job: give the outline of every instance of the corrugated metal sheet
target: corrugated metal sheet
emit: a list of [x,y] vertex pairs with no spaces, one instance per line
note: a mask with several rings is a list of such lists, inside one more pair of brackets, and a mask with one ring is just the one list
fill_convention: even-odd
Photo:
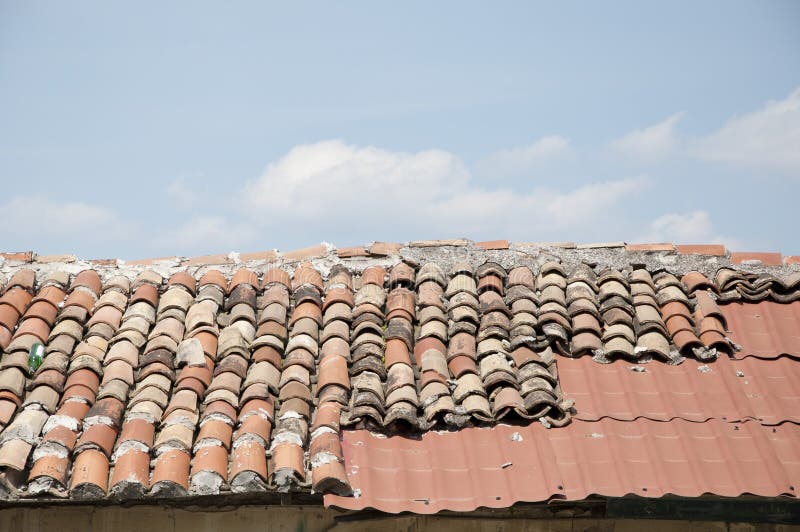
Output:
[[643,365],[620,361],[605,365],[599,365],[588,357],[576,359],[559,358],[557,365],[562,389],[566,397],[575,400],[576,418],[591,421],[607,417],[619,420],[633,420],[639,418],[666,421],[677,418],[698,422],[715,419],[731,422],[753,419],[769,425],[779,424],[787,420],[800,422],[800,363],[787,356],[768,361],[749,356],[741,360],[731,360],[724,356],[708,364],[689,359],[677,366],[654,363]]
[[667,494],[693,497],[708,493],[724,496],[736,496],[746,493],[764,496],[793,495],[800,479],[800,427],[790,423],[768,428],[755,422],[731,423],[714,420],[698,423],[676,419],[667,423],[649,420],[621,421],[606,418],[596,422],[576,420],[566,427],[551,430],[538,423],[526,426],[499,425],[492,428],[469,428],[451,432],[428,432],[417,438],[397,436],[384,437],[363,430],[343,432],[343,447],[350,484],[360,493],[358,497],[325,496],[325,505],[355,510],[370,508],[392,513],[407,511],[433,513],[444,510],[469,511],[479,507],[507,507],[517,502],[545,501],[554,498],[581,500],[590,495],[620,496],[631,494],[655,498]]
[[490,428],[469,428],[458,431],[429,432],[415,437],[387,437],[364,431],[344,431],[343,448],[348,476],[359,497],[324,496],[326,505],[356,510],[369,507],[388,512],[436,513],[443,510],[468,511],[481,507],[504,508],[519,502],[536,502],[554,499],[581,500],[592,495],[617,497],[632,494],[645,497],[719,495],[795,496],[800,483],[800,364],[795,357],[800,357],[800,302],[789,304],[763,302],[756,304],[731,304],[722,306],[731,339],[742,347],[732,358],[722,357],[706,364],[690,359],[675,367],[657,362],[642,365],[619,361],[603,366],[586,357],[578,359],[558,358],[559,379],[565,396],[575,400],[576,415],[567,427],[549,429],[538,423],[521,426],[500,425]]
[[785,304],[769,301],[764,301],[759,303],[739,303],[727,304],[720,307],[727,321],[730,338],[743,348],[734,355],[737,359],[752,355],[763,358],[774,358],[784,353],[800,357],[800,302]]

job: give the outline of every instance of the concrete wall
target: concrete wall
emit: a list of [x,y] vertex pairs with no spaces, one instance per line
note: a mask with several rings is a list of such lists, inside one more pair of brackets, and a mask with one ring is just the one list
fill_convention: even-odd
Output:
[[63,506],[45,507],[21,507],[0,509],[0,532],[92,532],[99,531],[128,532],[208,532],[215,531],[232,532],[275,531],[312,532],[330,530],[349,532],[387,531],[398,532],[438,531],[445,532],[532,532],[536,531],[569,532],[585,531],[600,532],[662,532],[678,530],[682,532],[708,531],[733,532],[758,532],[800,530],[787,525],[759,525],[713,522],[662,521],[654,520],[616,520],[585,518],[545,519],[488,517],[482,516],[399,516],[354,518],[319,506],[243,506],[210,510],[203,508],[178,508],[155,506],[137,506],[129,507]]

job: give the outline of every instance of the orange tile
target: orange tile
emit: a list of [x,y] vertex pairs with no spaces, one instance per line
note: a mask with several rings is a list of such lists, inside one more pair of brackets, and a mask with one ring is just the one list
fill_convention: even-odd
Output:
[[100,488],[103,492],[107,491],[108,480],[109,462],[108,458],[101,452],[96,450],[88,449],[78,454],[75,460],[71,478],[70,489],[73,489],[83,484],[91,484]]
[[288,261],[300,261],[324,257],[328,251],[326,246],[322,244],[317,245],[282,253],[283,258]]
[[470,242],[465,239],[445,239],[443,240],[422,240],[412,241],[408,243],[409,247],[429,247],[452,246],[465,246]]
[[192,475],[202,471],[208,471],[215,472],[223,478],[227,477],[228,463],[228,454],[227,449],[221,446],[212,445],[199,448],[192,459]]
[[508,249],[510,244],[508,240],[493,240],[495,241],[490,241],[476,242],[476,247],[479,247],[485,250],[497,250]]
[[28,262],[32,262],[33,258],[33,251],[26,251],[24,252],[4,252],[0,253],[0,257],[6,260],[11,261]]
[[149,454],[136,449],[131,449],[117,458],[111,481],[112,488],[121,482],[132,482],[140,484],[145,488],[149,488],[149,474],[150,458]]
[[731,252],[731,262],[735,264],[740,264],[747,261],[760,261],[761,264],[771,266],[783,264],[782,255],[779,253],[755,252]]
[[266,452],[264,446],[256,441],[247,441],[245,440],[237,445],[234,449],[231,456],[230,473],[229,479],[232,481],[238,474],[244,471],[250,471],[256,473],[263,479],[267,479],[267,467]]
[[173,261],[177,260],[177,257],[166,257],[152,258],[140,259],[125,261],[125,265],[143,266],[147,266],[156,263],[169,261]]
[[682,254],[696,254],[718,256],[724,256],[726,253],[726,249],[723,245],[713,244],[692,244],[690,245],[677,245],[677,251]]
[[220,287],[223,291],[227,289],[228,281],[224,275],[218,270],[210,269],[204,273],[201,277],[199,281],[199,285],[202,286],[208,284],[212,284]]
[[118,262],[117,263],[117,259],[91,259],[87,262],[89,262],[95,265],[102,266],[117,266]]
[[188,453],[176,449],[167,451],[162,454],[156,459],[151,481],[153,485],[159,482],[164,481],[173,482],[181,486],[185,489],[188,489],[188,481],[190,466],[190,457]]
[[576,242],[563,241],[565,242],[519,242],[516,244],[520,246],[531,247],[542,247],[557,248],[572,249],[576,248]]
[[66,263],[75,262],[77,259],[75,255],[65,254],[58,255],[38,255],[35,260],[40,263],[49,263],[62,262]]
[[239,255],[239,260],[243,262],[254,261],[264,261],[271,262],[277,260],[277,252],[273,250],[256,252],[247,253],[243,253]]
[[363,246],[356,246],[354,247],[349,247],[341,248],[337,249],[337,254],[340,258],[357,257],[363,257],[371,255]]
[[675,251],[675,246],[670,243],[645,243],[641,244],[627,244],[625,247],[626,251],[633,252],[640,252],[663,251]]
[[374,242],[369,248],[370,255],[383,256],[394,255],[398,254],[403,245],[399,243],[378,242]]
[[231,264],[234,262],[226,255],[218,254],[216,255],[207,255],[190,258],[183,262],[183,264],[188,266],[209,265],[218,265]]
[[88,288],[97,295],[101,295],[102,283],[100,277],[96,271],[90,269],[88,270],[84,270],[77,274],[73,280],[70,289],[74,288],[78,286],[82,286]]

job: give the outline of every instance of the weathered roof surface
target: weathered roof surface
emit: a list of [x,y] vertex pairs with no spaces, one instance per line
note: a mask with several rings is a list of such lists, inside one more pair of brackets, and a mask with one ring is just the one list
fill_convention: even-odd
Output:
[[470,428],[457,431],[428,432],[419,438],[396,436],[387,438],[365,431],[344,431],[343,446],[351,484],[360,497],[325,496],[325,504],[348,509],[372,508],[391,513],[403,512],[432,513],[444,510],[469,511],[480,507],[501,508],[517,503],[557,499],[577,501],[595,495],[616,497],[632,494],[644,497],[660,497],[667,494],[696,497],[706,494],[733,496],[752,494],[768,497],[795,496],[800,476],[800,428],[793,422],[770,428],[754,422],[734,423],[712,420],[702,423],[678,420],[666,423],[649,420],[619,421],[608,418],[594,422],[575,420],[565,427],[549,429],[538,423],[522,426],[499,425],[491,428]]
[[777,304],[773,302],[764,301],[756,304],[733,304],[722,306],[723,312],[727,319],[731,338],[741,348],[734,354],[738,358],[752,356],[762,358],[774,358],[785,354],[800,358],[800,304]]
[[622,421],[631,421],[642,418],[658,421],[669,421],[676,419],[698,422],[714,419],[730,422],[754,420],[766,425],[777,425],[787,421],[800,422],[800,363],[790,357],[782,357],[772,360],[761,360],[751,356],[739,361],[721,357],[712,364],[689,360],[675,367],[661,364],[635,365],[621,361],[599,367],[587,358],[572,359],[562,358],[558,360],[559,377],[564,395],[575,401],[575,418],[587,421],[596,421],[606,417]]
[[[80,261],[67,257],[44,258],[29,254],[4,254],[0,320],[0,490],[3,498],[137,498],[277,491],[329,493],[328,504],[417,511],[417,489],[428,489],[428,509],[490,506],[481,476],[490,469],[461,454],[474,494],[452,484],[450,469],[433,465],[427,487],[417,488],[414,461],[390,467],[396,481],[390,504],[381,489],[391,485],[371,482],[364,475],[388,473],[379,457],[385,444],[400,452],[442,453],[441,444],[471,451],[488,437],[500,441],[509,429],[524,435],[513,447],[480,448],[487,461],[507,463],[503,453],[510,449],[538,456],[533,441],[562,441],[577,454],[565,456],[566,464],[582,456],[584,432],[605,434],[607,467],[628,467],[628,456],[640,456],[655,475],[661,466],[643,447],[669,442],[683,451],[676,461],[703,462],[691,449],[712,438],[717,451],[774,469],[775,455],[789,461],[771,483],[756,476],[740,480],[703,476],[690,485],[670,477],[653,479],[648,495],[705,490],[717,494],[789,495],[784,479],[796,480],[792,458],[797,449],[775,435],[793,435],[799,392],[795,359],[800,298],[800,266],[790,258],[730,254],[716,247],[594,245],[590,247],[470,242],[457,240],[336,249],[328,245],[293,252],[134,261]],[[557,497],[580,498],[592,493],[639,493],[626,472],[611,486],[582,471],[561,471],[561,455],[551,454],[546,469],[561,477],[564,493],[534,482],[493,505]],[[34,343],[44,343],[44,364],[31,373],[28,355]]]

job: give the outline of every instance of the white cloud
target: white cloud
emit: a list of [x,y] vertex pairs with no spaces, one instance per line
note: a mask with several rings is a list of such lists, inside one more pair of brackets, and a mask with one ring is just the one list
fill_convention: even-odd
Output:
[[570,152],[570,143],[569,139],[556,135],[551,135],[539,139],[527,146],[500,150],[491,154],[484,160],[478,163],[479,171],[488,175],[501,176],[523,172],[532,168],[544,162],[553,160],[565,155]]
[[520,194],[507,189],[492,191],[475,188],[447,199],[436,205],[434,219],[445,226],[471,228],[474,232],[488,227],[502,234],[517,238],[528,239],[541,234],[560,235],[567,238],[566,229],[580,231],[597,219],[605,217],[609,209],[625,198],[631,196],[645,188],[649,182],[644,178],[630,178],[620,180],[584,185],[570,191],[562,192],[552,188],[539,187],[526,194]]
[[656,124],[642,129],[632,131],[619,138],[612,141],[611,145],[614,150],[624,156],[642,162],[655,162],[669,155],[678,147],[679,143],[675,130],[677,124],[684,114],[679,112]]
[[269,165],[263,175],[246,185],[243,199],[262,220],[278,216],[300,217],[310,220],[319,220],[337,216],[378,216],[371,222],[377,222],[382,218],[402,218],[407,209],[415,204],[449,195],[468,184],[469,172],[456,156],[442,150],[427,150],[415,154],[394,152],[372,147],[357,147],[335,140],[295,147],[279,160]]
[[586,185],[566,191],[545,187],[519,192],[505,188],[489,189],[474,185],[470,172],[458,157],[445,151],[431,150],[414,153],[394,152],[372,147],[356,147],[337,140],[296,147],[266,169],[263,175],[247,184],[242,193],[242,203],[248,207],[248,217],[263,229],[315,235],[317,240],[324,238],[341,241],[343,237],[355,242],[393,237],[404,239],[452,236],[522,239],[564,237],[567,229],[576,236],[595,227],[597,219],[607,217],[613,206],[642,189],[647,183],[642,177]]
[[27,237],[50,236],[74,236],[84,238],[99,235],[113,235],[114,231],[120,227],[120,223],[115,213],[107,208],[80,202],[57,202],[42,196],[16,196],[0,207],[0,233],[3,239],[14,239],[21,236]]
[[776,170],[800,177],[800,87],[784,99],[779,101],[770,101],[761,109],[744,115],[731,118],[723,127],[694,143],[692,153],[701,159],[768,170]]
[[137,225],[123,221],[117,213],[109,208],[78,201],[57,201],[41,195],[14,196],[0,207],[0,246],[7,250],[24,250],[31,249],[41,254],[62,253],[74,253],[89,258],[101,256],[111,257],[139,244],[139,229]]
[[720,235],[715,230],[710,216],[707,211],[698,210],[685,213],[672,213],[664,215],[651,222],[647,232],[636,239],[637,242],[667,242],[679,244],[724,244],[729,248],[735,249],[741,247],[740,240]]
[[188,209],[197,203],[200,199],[197,191],[189,186],[186,179],[181,177],[174,181],[167,187],[166,192],[167,196],[171,199],[173,204],[183,209]]
[[191,254],[197,249],[199,253],[224,252],[243,249],[242,246],[248,246],[256,237],[255,227],[243,222],[235,222],[221,216],[197,216],[186,221],[175,229],[158,235],[153,240],[165,253],[182,254]]

